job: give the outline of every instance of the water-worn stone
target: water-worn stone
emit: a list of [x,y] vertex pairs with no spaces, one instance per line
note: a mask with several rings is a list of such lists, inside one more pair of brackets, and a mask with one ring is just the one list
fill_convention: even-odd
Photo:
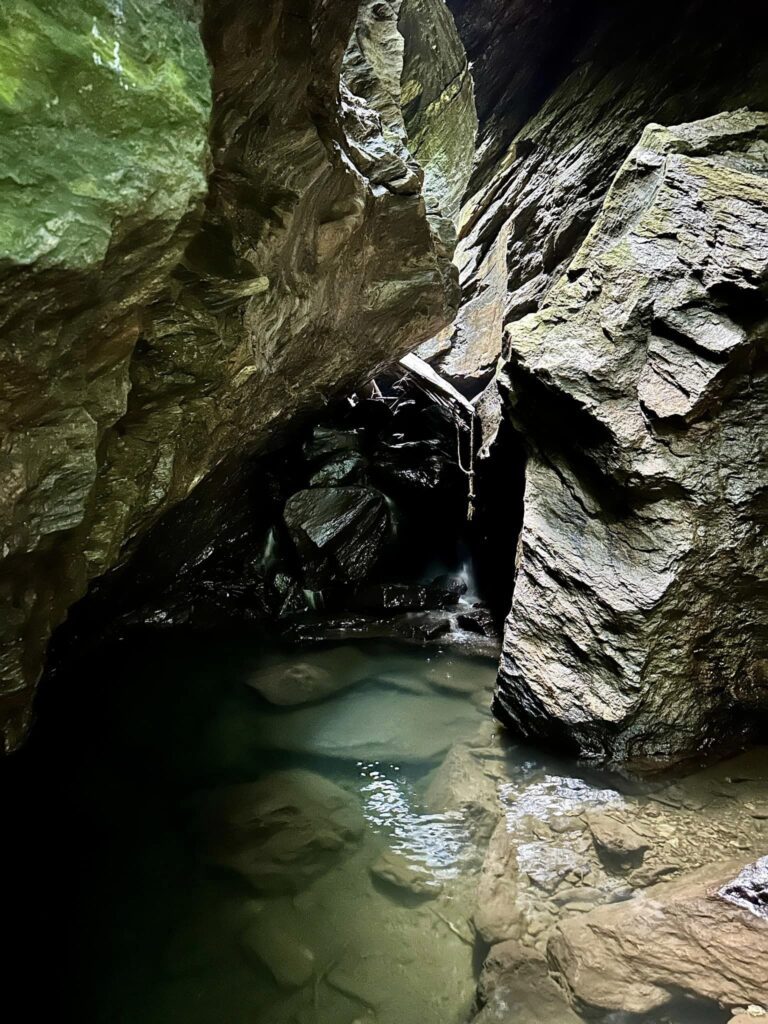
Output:
[[379,760],[404,763],[434,762],[476,722],[476,712],[470,703],[448,697],[411,695],[375,687],[348,691],[335,700],[274,714],[267,713],[254,719],[253,742],[265,749],[304,753],[336,758],[349,762]]
[[487,942],[493,944],[520,937],[522,926],[517,901],[517,853],[506,820],[503,816],[499,821],[491,837],[482,868],[478,886],[477,907],[474,917],[474,924],[481,937]]
[[564,277],[550,290],[540,310],[507,327],[504,380],[509,416],[525,432],[530,446],[513,607],[507,621],[496,704],[497,715],[529,735],[567,735],[590,757],[645,760],[696,754],[730,735],[748,734],[768,707],[763,630],[768,598],[761,585],[761,508],[767,435],[761,426],[768,394],[759,354],[766,312],[760,289],[768,268],[768,214],[763,165],[768,151],[768,114],[738,111],[670,128],[649,126],[615,178],[597,221]]
[[708,866],[680,879],[655,886],[634,899],[604,907],[563,921],[548,946],[549,958],[576,999],[591,1007],[645,1014],[668,1003],[681,993],[732,1007],[763,1001],[768,990],[768,922],[713,895],[739,868],[737,861]]
[[207,863],[232,870],[248,881],[257,891],[272,894],[298,891],[330,867],[361,836],[363,829],[362,813],[353,796],[321,776],[301,769],[274,773],[256,782],[230,786],[205,792],[189,802],[189,822],[201,855]]
[[397,852],[392,850],[386,850],[375,860],[370,869],[373,876],[399,889],[405,890],[416,896],[425,897],[435,896],[442,890],[442,883],[423,865],[419,864]]
[[628,868],[637,867],[641,864],[644,855],[650,844],[648,838],[640,834],[624,821],[608,812],[589,812],[585,817],[596,849],[601,858],[610,866],[618,866]]
[[259,914],[243,931],[240,937],[240,945],[247,957],[258,965],[265,965],[280,986],[289,989],[301,987],[310,981],[317,968],[315,952],[303,943],[299,921],[291,921],[289,926],[285,919],[274,920],[267,914]]
[[328,651],[323,651],[315,654],[311,663],[296,661],[287,662],[261,669],[247,677],[246,684],[270,703],[279,706],[293,706],[324,699],[359,682],[369,674],[371,667],[370,660],[352,647],[342,647]]
[[[231,481],[243,456],[274,443],[278,429],[391,362],[450,321],[458,301],[451,221],[423,193],[424,169],[407,149],[408,123],[400,83],[410,52],[388,3],[265,0],[259,4],[81,0],[62,9],[47,0],[21,0],[0,12],[3,182],[0,188],[0,324],[4,338],[0,360],[0,635],[5,746],[17,744],[28,726],[33,692],[50,632],[93,578],[122,562],[160,516],[188,499],[171,529],[173,559],[194,558],[207,546],[217,513],[226,516]],[[466,58],[442,3],[431,0],[413,26],[439,35],[413,131],[425,165],[434,158],[437,172],[454,128],[457,148],[472,146],[471,88],[461,85],[461,101],[435,105],[431,98],[460,71],[466,83]],[[455,196],[470,169],[466,164],[443,194]],[[433,107],[441,122],[429,143]]]
[[513,940],[509,940],[493,945],[484,963],[478,986],[477,999],[480,1011],[473,1019],[473,1024],[545,1024],[579,1024],[579,1018],[568,1005],[563,992],[550,975],[545,957]]
[[460,812],[466,825],[476,839],[481,842],[489,839],[497,825],[499,817],[499,803],[496,792],[498,781],[484,769],[482,761],[466,744],[458,743],[451,748],[441,764],[432,775],[424,796],[425,806],[436,813],[445,811]]

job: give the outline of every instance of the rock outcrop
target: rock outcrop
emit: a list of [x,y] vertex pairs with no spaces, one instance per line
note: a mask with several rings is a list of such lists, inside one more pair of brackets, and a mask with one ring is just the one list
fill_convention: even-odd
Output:
[[[451,221],[437,206],[443,196],[450,216],[467,177],[474,130],[471,92],[463,49],[440,0],[419,3],[418,25],[441,40],[425,76],[419,39],[409,51],[398,32],[398,3],[311,2],[301,7],[275,0],[260,4],[86,0],[52,16],[46,3],[25,0],[0,16],[4,39],[0,91],[4,179],[0,193],[0,323],[3,330],[0,473],[2,716],[5,747],[14,748],[28,727],[32,697],[50,633],[92,579],[121,561],[160,515],[187,497],[216,466],[226,478],[229,464],[274,442],[279,430],[338,390],[362,381],[449,322],[457,305]],[[423,191],[424,169],[410,151],[400,86],[407,67],[416,150],[436,181],[447,158],[455,169],[451,183]]]
[[[757,11],[745,9],[743,21],[698,0],[670,8],[654,4],[590,5],[451,1],[474,70],[480,121],[478,159],[462,214],[458,257],[463,301],[455,325],[420,348],[420,353],[475,400],[482,426],[480,455],[496,495],[515,482],[525,459],[524,518],[518,551],[514,605],[508,619],[496,709],[499,718],[530,736],[566,739],[584,755],[598,759],[653,761],[678,758],[749,734],[767,708],[765,621],[768,609],[760,565],[764,533],[765,387],[763,345],[766,319],[765,118],[754,112],[768,109],[765,53],[754,45]],[[526,448],[493,442],[503,424]]]
[[620,170],[587,241],[536,312],[507,327],[502,385],[511,417],[528,435],[530,447],[514,600],[506,631],[497,704],[499,714],[532,735],[565,734],[589,755],[622,759],[663,758],[721,743],[724,721],[733,735],[742,734],[768,706],[763,628],[768,612],[768,597],[761,579],[766,436],[761,426],[768,401],[761,355],[766,322],[765,288],[768,283],[768,208],[764,171],[768,148],[768,115],[740,111],[673,128],[649,127]]

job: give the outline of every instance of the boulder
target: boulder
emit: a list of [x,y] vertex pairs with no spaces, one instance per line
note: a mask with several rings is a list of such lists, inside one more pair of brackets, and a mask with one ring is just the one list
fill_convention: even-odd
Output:
[[236,872],[258,892],[270,894],[297,892],[333,865],[360,837],[363,831],[363,818],[356,798],[321,776],[302,769],[274,773],[256,782],[230,786],[208,791],[191,800],[188,809],[189,825],[202,858],[206,863]]
[[730,736],[733,742],[755,730],[768,707],[763,634],[765,595],[754,583],[761,576],[761,505],[764,493],[766,376],[756,368],[767,308],[763,292],[768,254],[768,213],[763,164],[768,148],[768,114],[739,110],[672,127],[650,124],[614,179],[595,224],[566,272],[550,290],[540,309],[506,327],[502,384],[508,417],[524,432],[529,449],[513,605],[507,620],[495,711],[502,720],[528,736],[567,736],[587,757],[645,763],[696,755]]
[[460,613],[455,617],[456,624],[460,629],[487,637],[498,638],[499,632],[492,614],[488,608],[482,605],[476,604],[469,610]]
[[743,908],[735,906],[715,895],[741,867],[734,861],[707,866],[681,878],[652,887],[630,900],[602,907],[562,921],[548,945],[549,958],[576,1000],[592,1008],[641,1014],[663,1007],[681,993],[728,1007],[761,1004],[768,992],[768,921]]
[[564,1024],[580,1024],[580,1019],[568,1005],[564,993],[550,975],[545,957],[511,939],[492,946],[484,963],[477,990],[478,1014],[472,1018],[473,1024]]
[[368,574],[378,560],[391,533],[391,524],[386,498],[373,488],[351,487],[317,487],[297,492],[289,498],[284,508],[284,519],[302,563],[305,580],[317,586],[361,580]]

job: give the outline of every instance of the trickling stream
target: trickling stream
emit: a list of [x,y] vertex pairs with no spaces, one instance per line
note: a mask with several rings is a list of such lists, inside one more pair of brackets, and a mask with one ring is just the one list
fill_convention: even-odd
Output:
[[[27,896],[26,915],[50,984],[38,997],[51,999],[61,1018],[87,1024],[459,1024],[469,1018],[486,943],[476,929],[493,928],[494,906],[478,909],[478,885],[490,835],[503,817],[520,873],[517,938],[541,950],[557,916],[628,896],[626,878],[614,878],[589,856],[582,815],[590,809],[637,805],[637,813],[693,815],[698,827],[693,850],[740,822],[742,809],[731,799],[707,809],[701,787],[724,787],[728,769],[711,772],[689,800],[679,785],[629,786],[511,743],[486,712],[496,665],[441,650],[374,642],[263,652],[262,642],[232,636],[206,640],[138,632],[128,641],[100,649],[62,685],[66,701],[50,687],[38,732],[9,780],[13,870]],[[262,696],[286,693],[292,682],[303,690],[334,687],[322,700],[277,707]],[[702,1023],[726,1019],[696,1006],[647,1020]],[[520,1005],[522,1021],[536,1009]],[[669,826],[656,817],[660,835]]]

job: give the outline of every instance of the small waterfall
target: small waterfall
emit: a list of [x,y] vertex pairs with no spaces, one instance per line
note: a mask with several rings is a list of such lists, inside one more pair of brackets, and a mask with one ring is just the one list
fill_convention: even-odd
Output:
[[276,564],[277,560],[277,542],[274,527],[270,527],[266,537],[264,548],[261,557],[261,563],[264,569],[268,570]]
[[303,594],[307,603],[308,608],[312,611],[317,611],[323,608],[324,603],[324,599],[322,591],[307,589],[303,589]]
[[466,591],[459,600],[459,604],[463,606],[472,606],[480,600],[478,593],[474,567],[470,557],[465,558],[456,574],[466,585]]

